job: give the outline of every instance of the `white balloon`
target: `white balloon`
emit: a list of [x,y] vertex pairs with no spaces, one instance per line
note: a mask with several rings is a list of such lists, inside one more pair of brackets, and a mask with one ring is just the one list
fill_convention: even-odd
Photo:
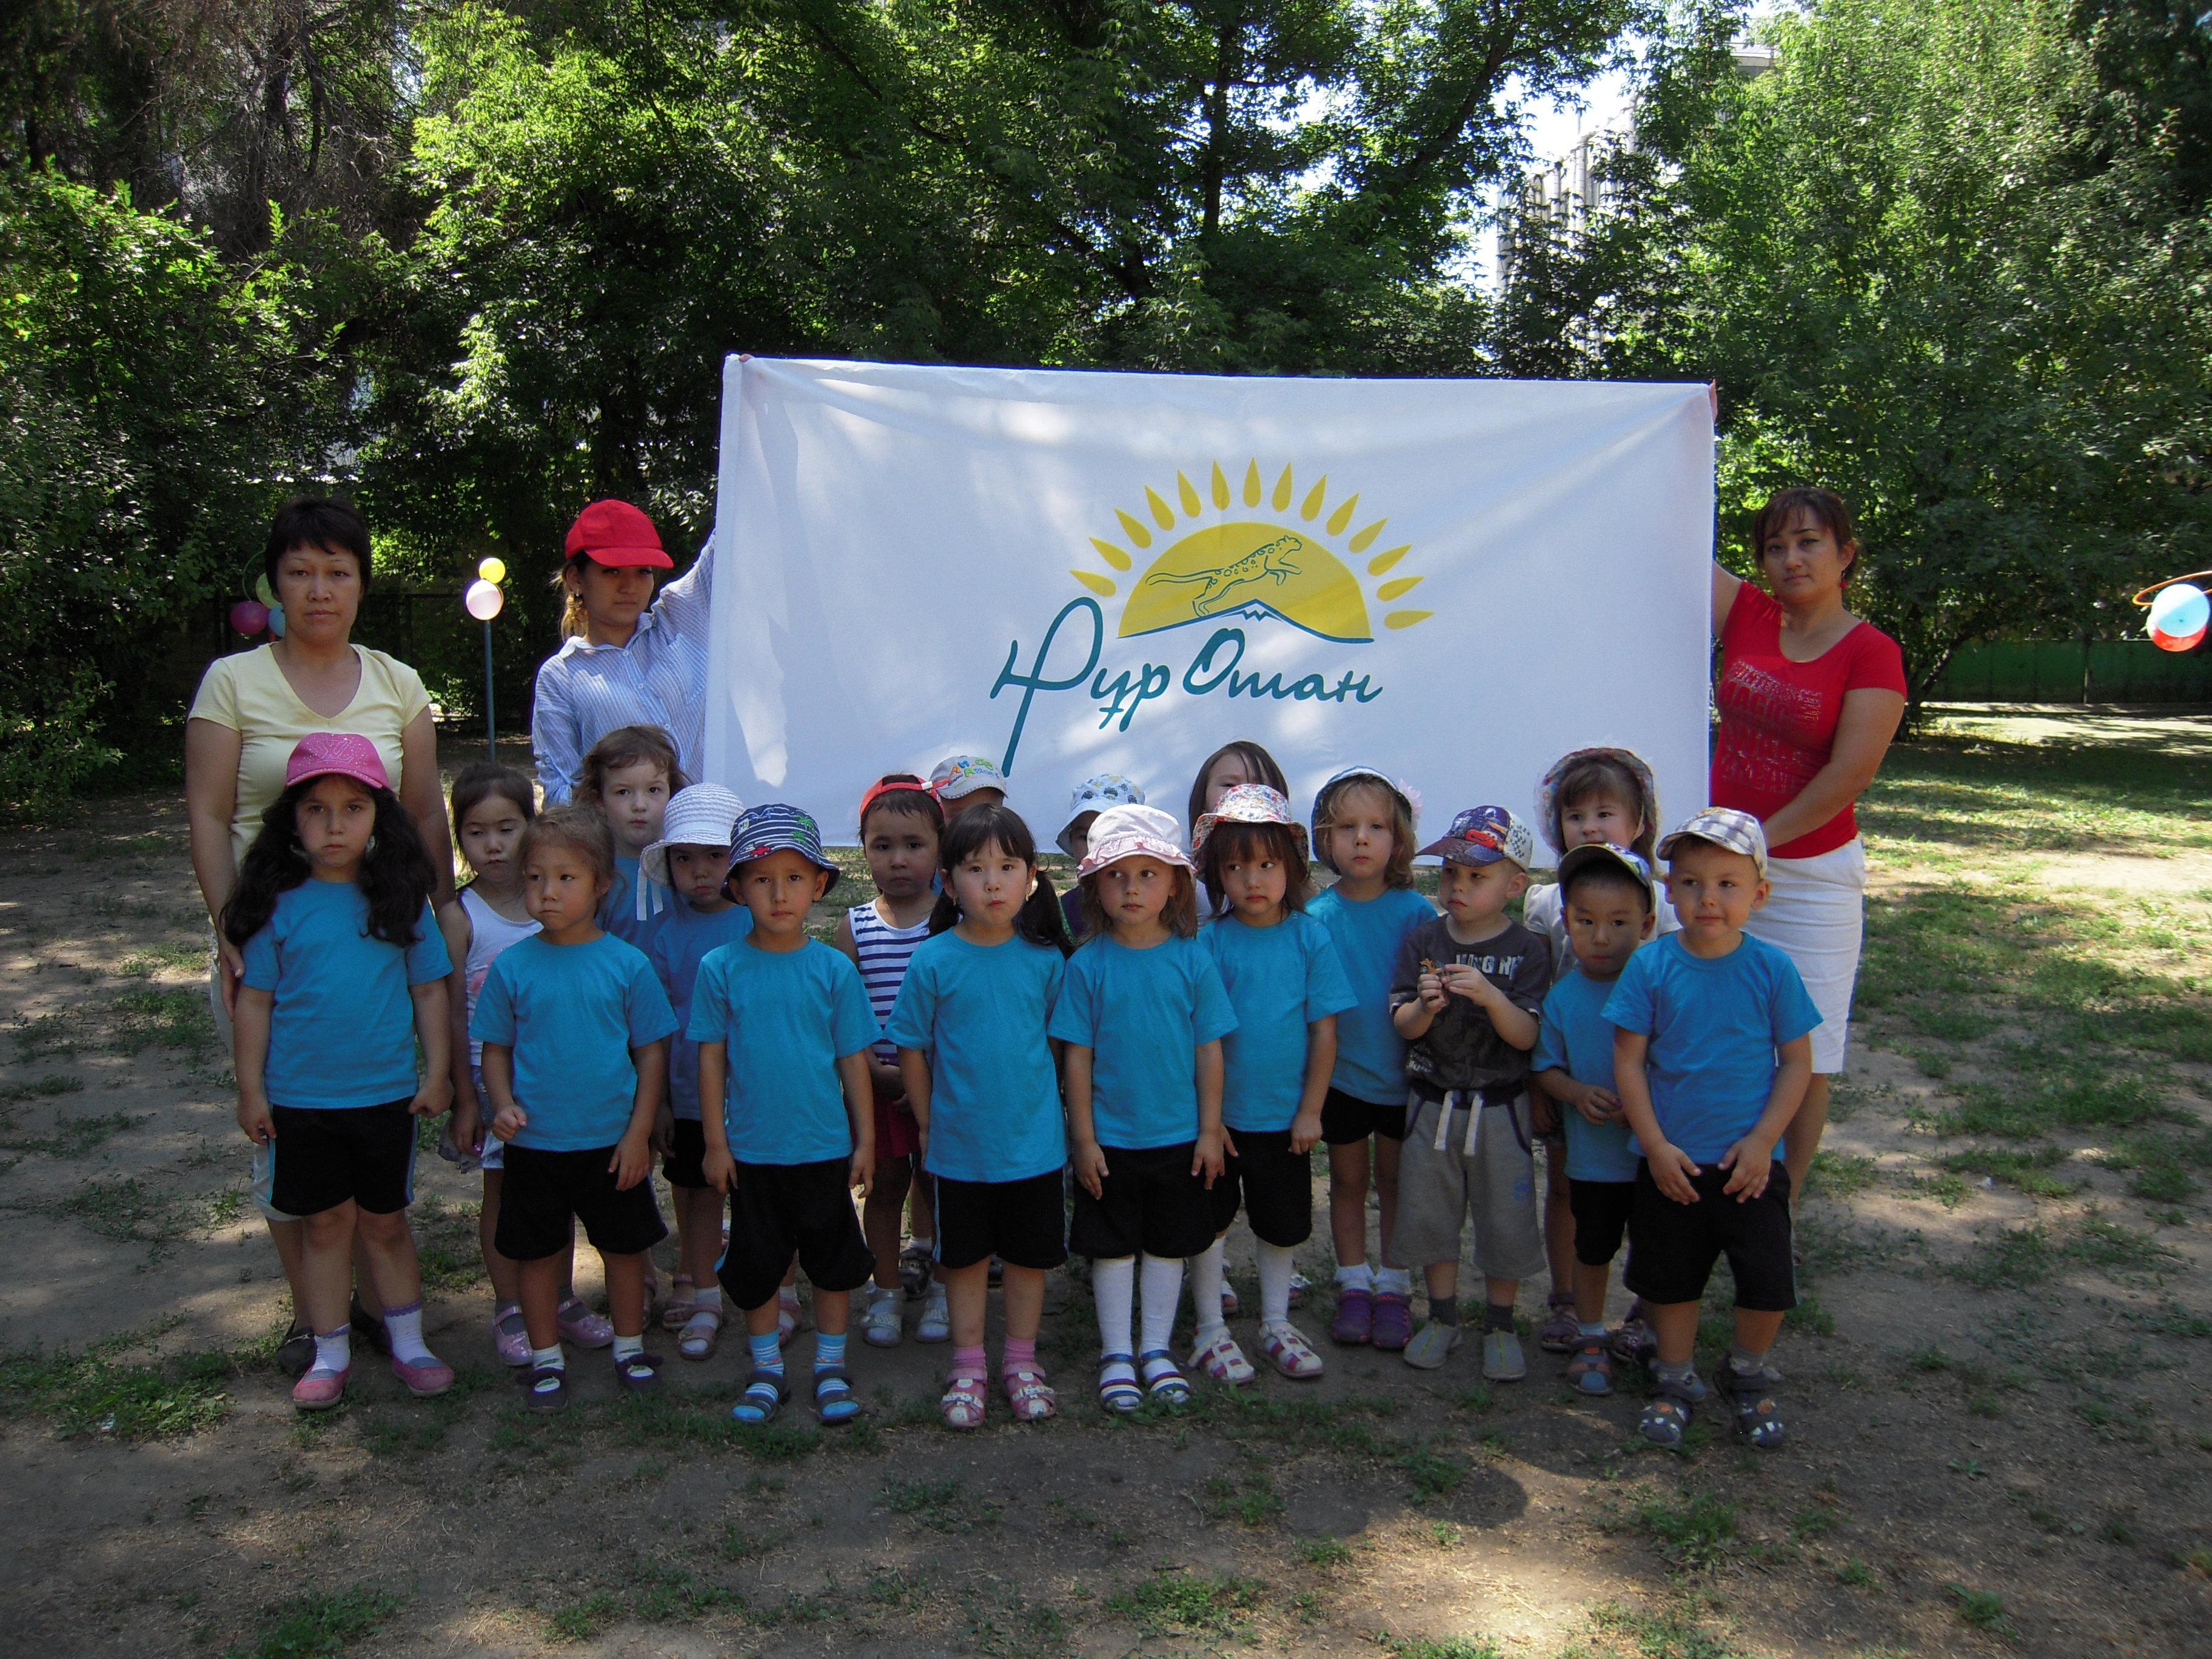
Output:
[[481,622],[489,623],[499,615],[503,607],[503,593],[497,585],[487,580],[478,580],[470,585],[465,594],[465,606],[471,617]]

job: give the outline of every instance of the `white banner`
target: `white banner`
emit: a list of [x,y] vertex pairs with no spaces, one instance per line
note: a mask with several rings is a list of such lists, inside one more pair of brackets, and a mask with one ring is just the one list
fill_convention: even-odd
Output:
[[1708,393],[1699,385],[1227,378],[729,358],[725,371],[706,747],[708,775],[752,803],[784,799],[815,813],[828,840],[854,841],[860,795],[877,777],[973,752],[1004,768],[1012,804],[1048,846],[1078,781],[1102,770],[1129,775],[1178,817],[1200,761],[1231,738],[1256,739],[1281,763],[1302,813],[1324,777],[1355,761],[1403,779],[1425,798],[1424,829],[1439,833],[1459,808],[1490,801],[1529,814],[1540,775],[1565,750],[1600,742],[1632,746],[1654,765],[1670,822],[1705,802],[1713,464]]

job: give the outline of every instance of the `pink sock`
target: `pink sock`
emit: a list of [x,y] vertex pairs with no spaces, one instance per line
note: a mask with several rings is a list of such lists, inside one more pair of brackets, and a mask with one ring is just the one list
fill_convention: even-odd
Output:
[[1009,1338],[1006,1340],[1002,1371],[1002,1375],[1036,1369],[1036,1340],[1018,1340]]
[[979,1344],[973,1346],[956,1347],[951,1368],[953,1376],[983,1377],[988,1376],[988,1364],[984,1347]]

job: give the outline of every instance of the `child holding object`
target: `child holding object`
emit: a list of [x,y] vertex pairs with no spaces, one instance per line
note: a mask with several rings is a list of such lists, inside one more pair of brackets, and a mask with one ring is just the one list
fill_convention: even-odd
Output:
[[[434,886],[431,864],[370,739],[356,734],[311,733],[298,743],[222,915],[222,934],[244,953],[234,1022],[239,1124],[250,1140],[270,1149],[264,1205],[304,1221],[301,1289],[316,1357],[292,1390],[295,1407],[312,1412],[338,1405],[350,1374],[349,1300],[354,1240],[359,1235],[384,1309],[395,1376],[418,1398],[445,1393],[454,1374],[422,1344],[420,1268],[408,1224],[417,1118],[445,1111],[451,1092],[445,979],[452,965],[428,902]],[[428,1068],[418,1079],[414,1051],[419,1038]]]
[[1602,1010],[1613,1027],[1616,1091],[1642,1158],[1630,1218],[1628,1287],[1648,1303],[1657,1343],[1657,1395],[1641,1415],[1640,1431],[1656,1444],[1677,1447],[1707,1389],[1692,1364],[1701,1299],[1715,1260],[1726,1254],[1735,1281],[1735,1341],[1717,1382],[1733,1401],[1738,1433],[1762,1449],[1779,1445],[1785,1431],[1766,1358],[1786,1310],[1796,1305],[1788,1170],[1772,1154],[1803,1097],[1812,1073],[1811,1035],[1821,1019],[1789,956],[1743,931],[1746,920],[1766,898],[1766,847],[1759,821],[1740,811],[1717,807],[1699,812],[1658,843],[1680,930],[1632,956]]
[[[1355,765],[1328,779],[1316,796],[1312,817],[1315,849],[1338,881],[1314,900],[1308,912],[1328,928],[1355,1000],[1338,1018],[1336,1058],[1322,1111],[1322,1139],[1329,1146],[1331,1224],[1337,1267],[1338,1306],[1330,1334],[1338,1343],[1402,1351],[1410,1337],[1410,1276],[1394,1251],[1401,1151],[1406,1131],[1406,1042],[1393,1023],[1389,995],[1402,941],[1413,927],[1434,919],[1437,910],[1412,886],[1416,814],[1411,797],[1377,771]],[[1366,1240],[1366,1208],[1370,1169],[1377,1202],[1381,1264],[1370,1267]]]
[[[894,1346],[902,1336],[902,1302],[928,1291],[915,1334],[919,1341],[942,1342],[951,1335],[945,1284],[933,1274],[936,1230],[930,1182],[919,1169],[921,1133],[900,1071],[896,1047],[887,1037],[872,1048],[868,1062],[874,1101],[876,1168],[863,1211],[863,1226],[876,1261],[874,1288],[867,1293],[863,1337],[872,1346]],[[861,842],[877,890],[875,899],[852,907],[841,920],[834,945],[857,966],[878,1021],[888,1021],[915,951],[931,935],[944,814],[935,798],[915,774],[882,776],[863,796],[859,819]],[[913,1244],[901,1249],[901,1219],[912,1194]]]
[[1638,1163],[1614,1084],[1613,1029],[1604,1018],[1602,1007],[1633,952],[1654,933],[1654,892],[1650,865],[1635,851],[1598,842],[1575,846],[1559,860],[1559,885],[1575,961],[1545,997],[1534,1065],[1536,1085],[1563,1108],[1564,1157],[1558,1160],[1568,1183],[1575,1261],[1571,1278],[1578,1350],[1567,1369],[1567,1381],[1586,1395],[1610,1394],[1613,1354],[1607,1344],[1603,1313],[1610,1264],[1622,1245],[1633,1200]]
[[[1135,1411],[1146,1397],[1170,1407],[1188,1401],[1190,1386],[1169,1351],[1185,1260],[1208,1249],[1214,1232],[1208,1191],[1223,1170],[1221,1040],[1237,1024],[1218,969],[1196,937],[1199,915],[1192,867],[1170,815],[1148,805],[1121,805],[1100,813],[1079,873],[1093,937],[1072,957],[1048,1034],[1063,1042],[1073,1171],[1077,1181],[1068,1248],[1092,1258],[1092,1283],[1102,1342],[1101,1405],[1116,1414]],[[1130,1338],[1142,1254],[1141,1347]]]
[[778,1290],[795,1256],[813,1285],[816,1342],[812,1382],[816,1413],[825,1425],[848,1423],[860,1412],[846,1362],[850,1291],[866,1284],[875,1267],[847,1189],[867,1194],[874,1163],[874,1119],[866,1054],[881,1034],[858,971],[846,957],[805,934],[808,909],[833,886],[839,871],[823,853],[815,819],[787,804],[754,806],[734,824],[726,890],[751,913],[751,933],[708,955],[696,981],[689,1034],[699,1045],[706,1178],[731,1194],[731,1236],[720,1265],[721,1281],[745,1316],[753,1369],[732,1415],[746,1425],[771,1422],[789,1396],[777,1327]]
[[1304,911],[1311,887],[1305,834],[1280,792],[1265,785],[1240,785],[1224,792],[1212,810],[1198,817],[1194,844],[1206,888],[1222,914],[1200,934],[1221,975],[1237,1024],[1224,1039],[1224,1172],[1212,1189],[1216,1238],[1193,1265],[1194,1366],[1218,1381],[1237,1384],[1252,1381],[1254,1370],[1226,1327],[1219,1291],[1224,1235],[1242,1201],[1256,1242],[1261,1300],[1261,1352],[1284,1376],[1304,1381],[1322,1375],[1324,1362],[1289,1319],[1294,1249],[1310,1237],[1312,1199],[1309,1152],[1321,1139],[1322,1107],[1334,1060],[1337,1016],[1354,1000],[1327,930]]
[[617,1381],[633,1393],[655,1389],[659,1358],[643,1352],[647,1251],[666,1235],[650,1184],[651,1136],[666,1081],[666,1042],[676,1024],[665,995],[643,954],[600,928],[596,916],[612,881],[614,845],[603,817],[591,807],[575,804],[542,813],[526,833],[521,854],[526,896],[540,932],[512,945],[492,963],[471,1022],[505,1164],[496,1249],[520,1264],[521,1305],[532,1346],[528,1407],[557,1412],[568,1400],[557,1304],[576,1224],[600,1254],[607,1281]]
[[946,890],[937,918],[948,925],[914,952],[888,1026],[918,1122],[937,1194],[937,1258],[949,1295],[954,1353],[940,1407],[948,1427],[979,1428],[987,1415],[986,1309],[990,1260],[1003,1261],[1006,1340],[1000,1379],[1017,1420],[1038,1421],[1056,1415],[1056,1398],[1036,1354],[1047,1273],[1066,1260],[1062,1173],[1067,1160],[1059,1085],[1048,1026],[1064,979],[1064,952],[1057,900],[1036,868],[1035,843],[1025,823],[1007,808],[972,807],[947,828],[942,851]]
[[1438,1368],[1459,1341],[1457,1294],[1461,1228],[1472,1211],[1476,1265],[1486,1279],[1486,1310],[1482,1374],[1492,1381],[1516,1381],[1525,1376],[1525,1359],[1513,1322],[1518,1283],[1543,1266],[1528,1124],[1529,1054],[1539,1036],[1538,1013],[1551,978],[1548,944],[1505,914],[1508,902],[1523,890],[1534,844],[1530,829],[1502,806],[1481,805],[1458,813],[1446,835],[1420,851],[1443,860],[1438,888],[1444,915],[1415,927],[1403,941],[1390,994],[1397,1030],[1407,1040],[1408,1126],[1401,1170],[1399,1224],[1393,1244],[1402,1260],[1424,1266],[1430,1317],[1404,1351],[1409,1365]]
[[661,837],[641,854],[641,869],[647,879],[669,888],[673,900],[647,953],[673,1010],[678,1030],[671,1040],[668,1094],[655,1134],[676,1216],[679,1263],[661,1319],[663,1328],[677,1332],[679,1355],[702,1362],[714,1353],[723,1321],[720,1287],[714,1268],[722,1249],[723,1193],[706,1179],[696,1044],[686,1034],[698,966],[710,951],[746,937],[752,927],[750,914],[722,892],[732,825],[744,809],[738,795],[718,785],[696,783],[678,792],[667,804]]
[[[1553,764],[1538,785],[1538,824],[1555,854],[1584,845],[1607,845],[1632,850],[1650,866],[1661,819],[1656,783],[1649,765],[1632,750],[1600,746],[1573,750]],[[1547,1351],[1565,1352],[1579,1340],[1575,1304],[1575,1223],[1570,1202],[1568,1162],[1559,1127],[1543,1133],[1547,1176],[1543,1229],[1553,1285],[1538,1341]],[[1523,923],[1546,937],[1552,945],[1554,980],[1564,976],[1574,961],[1564,908],[1564,878],[1559,883],[1531,884],[1523,901]],[[1641,1359],[1650,1352],[1650,1336],[1640,1308],[1633,1307],[1614,1340],[1617,1356]],[[1662,896],[1656,902],[1656,933],[1672,933],[1678,924]],[[1540,1124],[1551,1115],[1539,1111]]]

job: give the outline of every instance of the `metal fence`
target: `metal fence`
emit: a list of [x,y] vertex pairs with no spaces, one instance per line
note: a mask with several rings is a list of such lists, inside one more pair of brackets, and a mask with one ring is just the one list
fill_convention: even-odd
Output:
[[2140,638],[2118,641],[1988,641],[1962,647],[1928,694],[1931,701],[2175,704],[2212,704],[2212,652],[2168,653]]

